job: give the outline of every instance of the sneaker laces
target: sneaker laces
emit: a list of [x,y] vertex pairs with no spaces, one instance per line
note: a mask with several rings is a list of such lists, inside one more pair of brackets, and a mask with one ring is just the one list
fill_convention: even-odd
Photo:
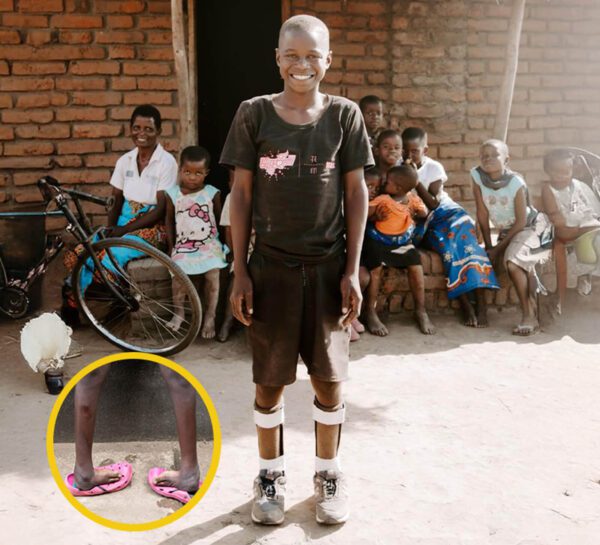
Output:
[[260,487],[264,495],[269,499],[275,498],[276,494],[276,488],[274,480],[268,479],[264,477],[261,477]]

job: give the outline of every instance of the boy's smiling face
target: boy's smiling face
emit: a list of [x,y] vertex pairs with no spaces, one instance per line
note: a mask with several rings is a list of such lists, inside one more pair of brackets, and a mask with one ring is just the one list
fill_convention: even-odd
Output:
[[508,162],[509,157],[507,148],[497,145],[488,144],[483,146],[480,151],[480,158],[482,170],[492,176],[498,175],[496,176],[501,176]]
[[281,36],[279,46],[276,50],[276,60],[285,88],[303,94],[317,89],[331,63],[332,55],[329,46],[328,36],[321,29],[316,28],[309,31],[297,29],[290,29]]
[[550,181],[552,185],[558,188],[563,188],[569,185],[573,176],[573,159],[553,159],[550,163],[546,171],[550,178]]

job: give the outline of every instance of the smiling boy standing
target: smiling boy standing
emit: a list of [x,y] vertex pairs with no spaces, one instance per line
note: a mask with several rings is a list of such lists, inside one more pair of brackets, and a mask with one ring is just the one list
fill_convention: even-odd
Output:
[[[235,167],[235,180],[231,197],[231,224],[235,257],[235,274],[231,300],[235,317],[248,327],[253,354],[253,379],[256,385],[254,413],[259,449],[259,476],[255,479],[252,519],[261,524],[281,524],[284,519],[285,468],[283,452],[283,389],[295,381],[299,355],[307,367],[315,394],[313,416],[315,422],[316,450],[314,483],[317,502],[316,521],[327,524],[344,523],[349,513],[346,489],[337,454],[345,412],[341,384],[347,377],[350,323],[358,314],[362,298],[358,280],[359,257],[367,214],[367,195],[362,168],[373,164],[367,133],[359,108],[349,100],[320,93],[319,85],[331,63],[328,28],[316,17],[301,15],[288,19],[281,27],[275,58],[285,87],[282,93],[245,100],[238,109],[221,156],[221,164]],[[247,264],[247,251],[252,224],[256,233],[255,251]]]

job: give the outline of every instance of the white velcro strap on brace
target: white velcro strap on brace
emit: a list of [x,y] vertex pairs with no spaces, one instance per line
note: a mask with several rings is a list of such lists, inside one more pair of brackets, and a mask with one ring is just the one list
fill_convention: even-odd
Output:
[[264,413],[254,409],[254,422],[257,426],[262,428],[269,429],[274,428],[284,423],[284,409],[282,404],[280,407],[273,412],[269,413]]
[[276,471],[285,471],[285,459],[283,455],[277,458],[273,459],[264,459],[259,457],[259,470]]
[[337,425],[342,424],[345,420],[345,405],[343,405],[338,409],[334,411],[325,411],[321,409],[315,404],[313,406],[313,419],[317,422],[326,425]]

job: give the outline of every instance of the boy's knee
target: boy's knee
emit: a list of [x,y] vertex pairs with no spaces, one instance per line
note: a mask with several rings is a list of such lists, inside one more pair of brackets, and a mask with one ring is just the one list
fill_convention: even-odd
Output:
[[255,401],[257,409],[269,411],[276,407],[281,403],[284,387],[278,387],[262,386],[257,384],[256,387],[256,401]]
[[315,393],[316,400],[321,407],[328,409],[333,409],[342,404],[343,399],[342,396],[342,383],[338,382],[333,382],[313,381],[313,385]]
[[165,381],[170,388],[176,388],[182,390],[190,391],[194,391],[194,389],[187,379],[182,376],[178,373],[162,365],[160,365],[161,373]]

